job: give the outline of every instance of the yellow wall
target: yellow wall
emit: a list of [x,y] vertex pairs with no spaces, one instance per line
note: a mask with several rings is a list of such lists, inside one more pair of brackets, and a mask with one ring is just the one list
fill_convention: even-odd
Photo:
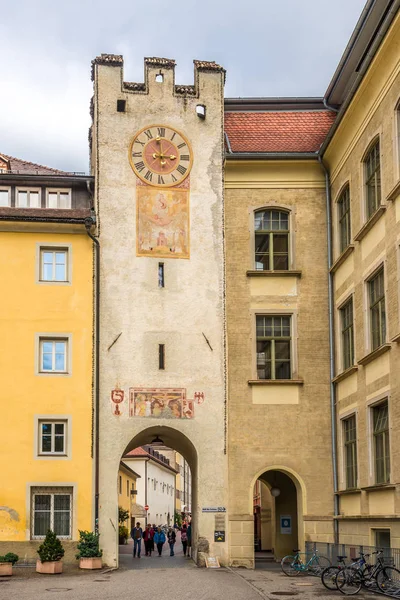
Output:
[[[0,329],[3,346],[0,367],[2,417],[0,421],[0,438],[1,442],[0,469],[1,478],[0,505],[16,512],[0,510],[0,540],[30,540],[29,503],[29,484],[75,484],[77,493],[74,498],[75,512],[72,523],[73,539],[77,539],[78,529],[93,529],[92,512],[92,460],[91,456],[92,398],[92,292],[93,262],[92,243],[86,234],[52,233],[45,231],[46,225],[40,224],[42,232],[0,232],[0,279],[3,283],[0,298]],[[72,419],[71,459],[36,458],[34,445],[35,415],[70,415]],[[36,350],[35,333],[72,334],[72,375],[35,375]],[[72,248],[72,285],[36,284],[36,270],[37,244],[70,244]]]
[[[137,490],[136,481],[137,478],[132,474],[128,476],[121,468],[118,473],[118,505],[129,512],[129,519],[123,524],[130,529],[131,521],[131,507],[132,503],[136,503],[136,495],[131,495],[130,492],[132,489]],[[127,493],[127,481],[129,485],[129,493]],[[120,489],[120,477],[122,484]]]

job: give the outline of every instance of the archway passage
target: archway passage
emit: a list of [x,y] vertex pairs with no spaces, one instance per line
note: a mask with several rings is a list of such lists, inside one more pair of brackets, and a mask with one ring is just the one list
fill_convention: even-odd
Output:
[[292,554],[292,550],[299,547],[298,524],[299,505],[298,500],[298,491],[294,482],[286,473],[276,470],[271,470],[263,473],[255,482],[253,494],[254,534],[255,563],[260,566],[268,562],[275,562],[287,554]]
[[[118,491],[119,533],[119,565],[128,568],[164,568],[193,566],[192,558],[195,554],[195,520],[191,516],[196,513],[197,496],[193,491],[197,467],[197,453],[189,440],[179,432],[165,427],[152,427],[134,437],[123,452],[119,466],[117,485]],[[170,547],[168,533],[176,538],[174,546]],[[162,545],[157,547],[156,540],[166,540]],[[141,541],[135,543],[130,534]],[[140,441],[141,445],[135,446]]]

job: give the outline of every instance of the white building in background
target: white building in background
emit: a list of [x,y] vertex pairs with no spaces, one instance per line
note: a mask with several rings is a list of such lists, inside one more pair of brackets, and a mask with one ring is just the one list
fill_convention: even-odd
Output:
[[[140,522],[143,528],[147,523],[159,525],[174,525],[176,475],[177,471],[170,465],[170,460],[150,446],[136,448],[123,457],[123,462],[136,472],[140,477],[137,481],[137,497],[136,499],[137,511],[135,516],[132,512],[132,522]],[[147,504],[148,508],[147,515],[147,519],[143,516],[145,512],[144,508]]]

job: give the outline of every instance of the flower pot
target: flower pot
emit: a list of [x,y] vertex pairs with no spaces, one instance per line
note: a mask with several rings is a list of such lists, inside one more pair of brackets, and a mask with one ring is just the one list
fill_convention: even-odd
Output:
[[102,558],[100,557],[88,557],[84,558],[80,558],[79,567],[79,568],[84,569],[102,569]]
[[40,560],[37,560],[36,567],[36,572],[46,574],[57,574],[62,573],[63,568],[63,564],[61,560],[59,561],[50,561],[42,563]]
[[2,562],[4,563],[0,563],[0,576],[11,576],[12,574],[12,563],[8,562]]
[[125,545],[127,541],[127,538],[123,537],[119,537],[119,545]]

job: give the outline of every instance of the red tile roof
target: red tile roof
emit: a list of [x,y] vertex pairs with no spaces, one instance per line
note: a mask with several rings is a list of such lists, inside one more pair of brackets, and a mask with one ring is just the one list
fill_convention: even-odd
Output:
[[327,110],[315,110],[311,111],[280,111],[258,112],[225,112],[225,131],[229,139],[232,152],[316,152],[324,140],[335,118],[335,113]]
[[138,447],[131,451],[126,454],[122,457],[123,459],[135,457],[145,457],[149,458],[164,467],[176,473],[177,472],[171,465],[164,462],[160,459],[146,451],[143,447]]
[[65,175],[69,173],[49,167],[37,164],[0,153],[0,161],[2,157],[9,162],[11,172],[16,173],[24,174],[53,175]]
[[141,447],[138,447],[131,451],[126,454],[125,457],[138,456],[150,456],[150,454]]

